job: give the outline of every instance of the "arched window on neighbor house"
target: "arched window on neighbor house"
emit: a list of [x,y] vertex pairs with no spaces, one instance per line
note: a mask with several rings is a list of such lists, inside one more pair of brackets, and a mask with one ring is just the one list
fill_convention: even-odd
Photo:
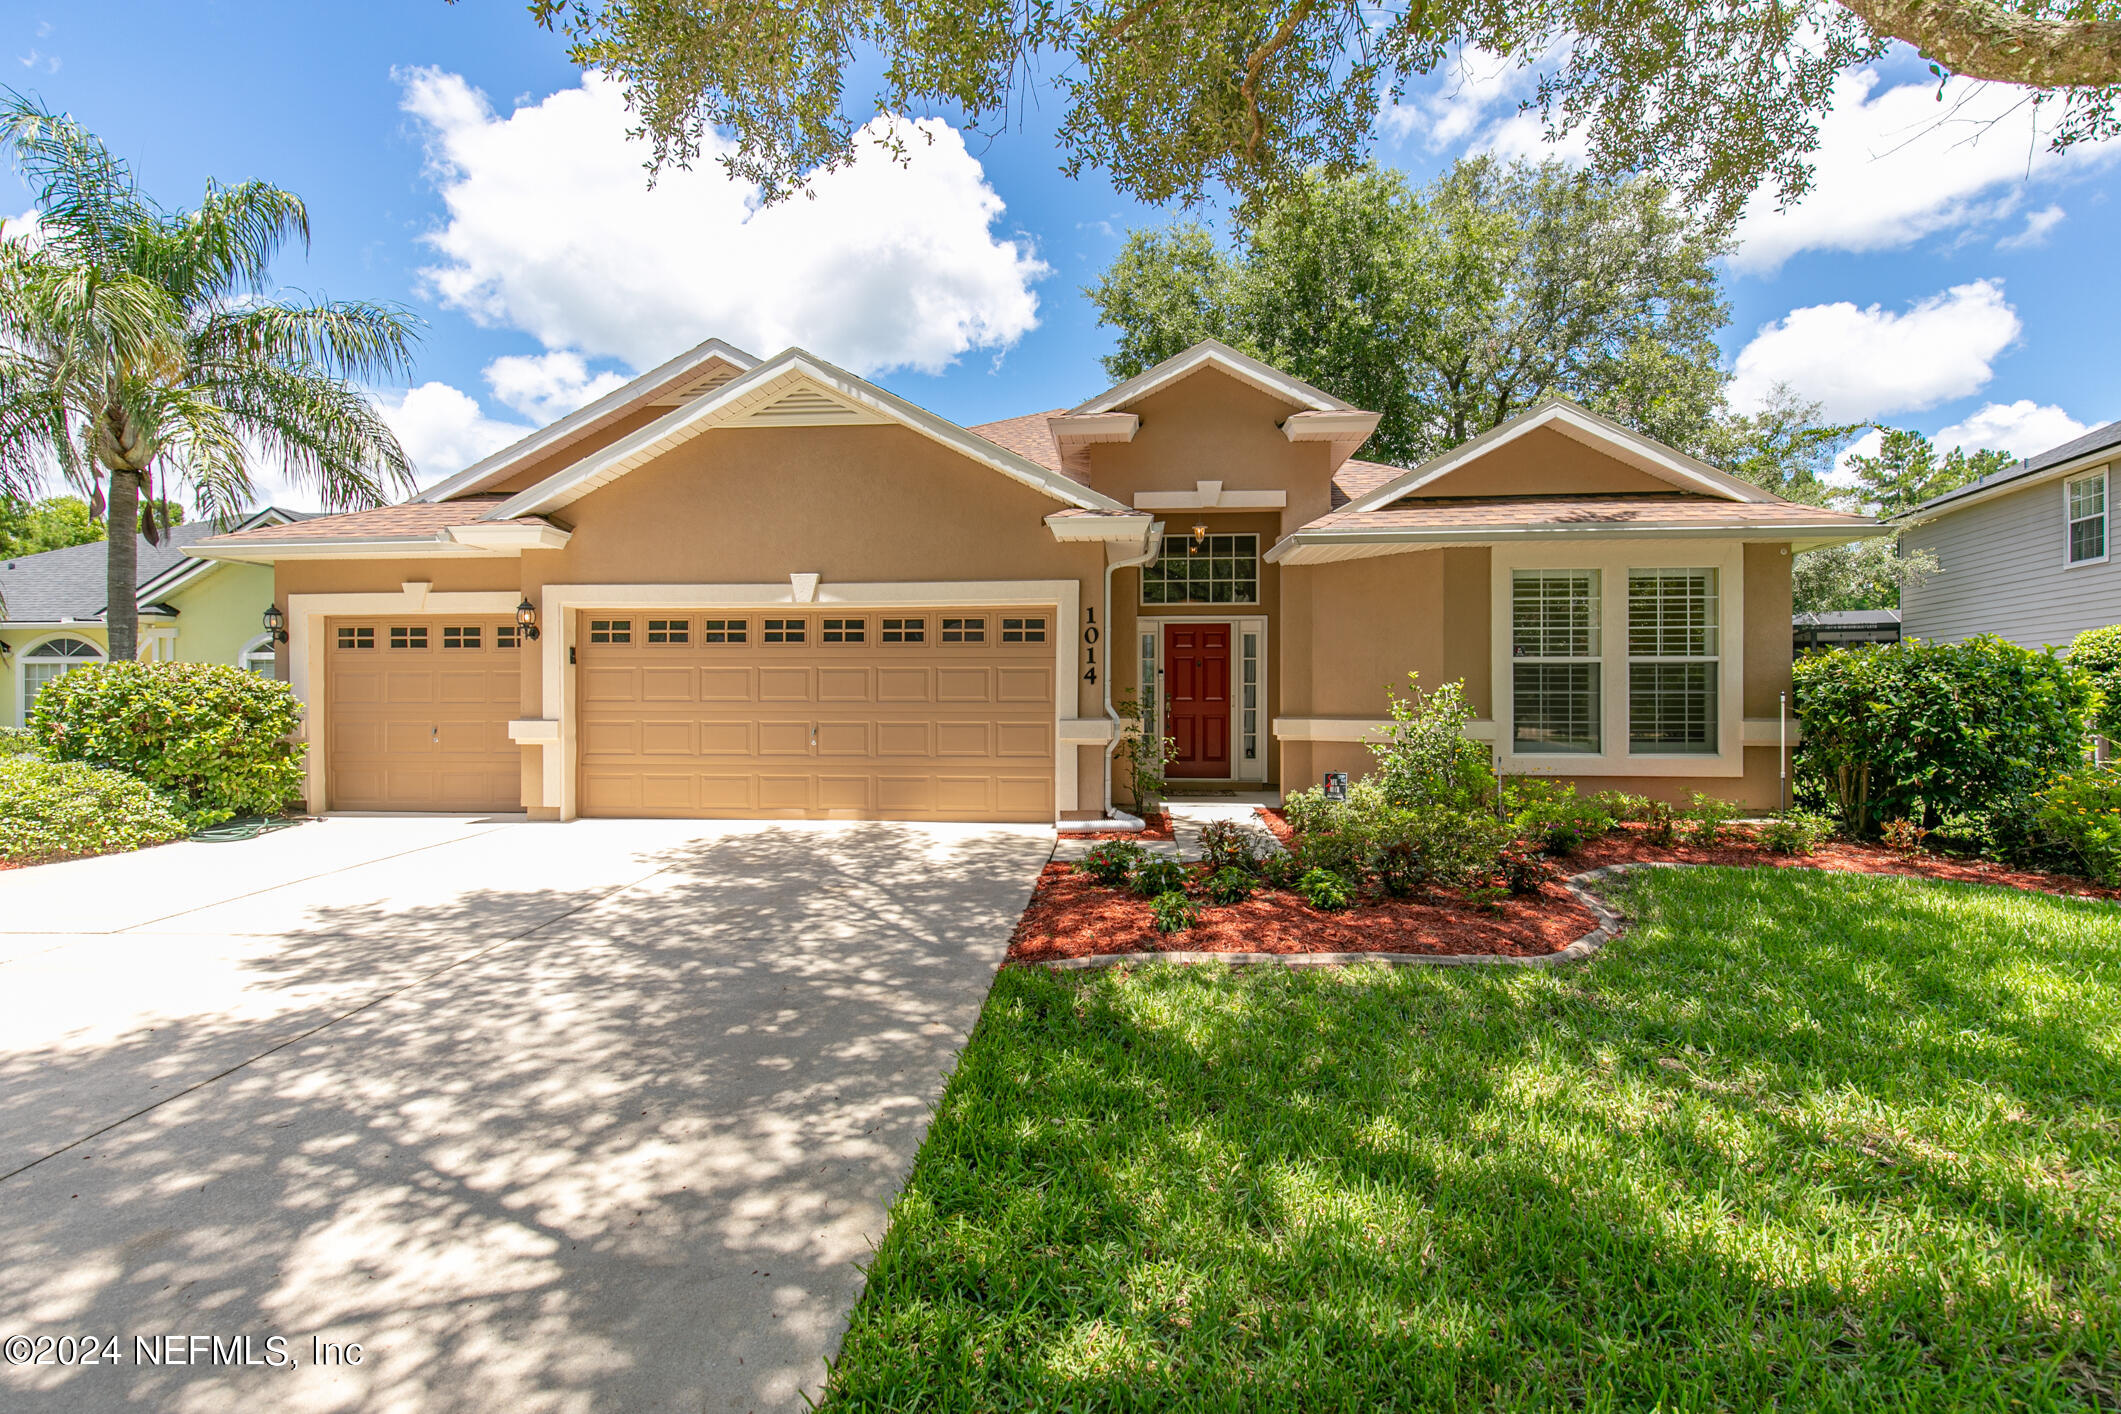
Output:
[[105,661],[103,651],[87,641],[69,636],[56,636],[31,646],[21,656],[21,688],[20,699],[25,722],[38,693],[45,684],[76,668]]
[[273,679],[277,674],[275,643],[271,634],[259,636],[245,647],[237,662],[239,666],[264,678]]

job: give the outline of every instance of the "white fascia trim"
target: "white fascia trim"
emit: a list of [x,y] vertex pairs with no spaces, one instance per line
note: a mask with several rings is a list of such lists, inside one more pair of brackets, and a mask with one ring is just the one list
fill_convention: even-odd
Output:
[[1872,539],[1890,533],[1875,523],[1858,526],[1748,524],[1666,527],[1639,525],[1586,527],[1550,524],[1518,528],[1494,527],[1460,531],[1325,531],[1292,533],[1267,551],[1264,557],[1269,563],[1300,564],[1379,556],[1437,546],[1459,544],[1509,545],[1544,540],[1586,541],[1591,540],[1731,540],[1760,543],[1803,542],[1802,549]]
[[1493,450],[1535,430],[1558,423],[1574,434],[1574,439],[1615,452],[1630,465],[1687,489],[1732,501],[1767,502],[1776,499],[1768,493],[1567,402],[1552,399],[1381,485],[1350,507],[1356,511],[1378,510]]
[[1106,515],[1090,516],[1056,513],[1045,516],[1044,521],[1056,540],[1064,543],[1113,541],[1136,542],[1141,540],[1153,522],[1153,518],[1147,515]]
[[481,484],[492,481],[571,434],[635,402],[643,401],[672,383],[685,381],[695,370],[719,359],[744,372],[758,366],[758,358],[719,339],[709,339],[643,374],[623,386],[476,463],[412,498],[419,502],[438,502],[476,491]]
[[552,476],[496,507],[481,519],[497,521],[541,514],[565,505],[688,439],[716,427],[739,403],[745,403],[762,386],[787,375],[813,382],[840,398],[869,409],[1063,503],[1083,509],[1124,512],[1128,508],[1053,470],[1043,467],[800,349],[791,349]]
[[1283,490],[1259,491],[1225,491],[1221,482],[1200,481],[1193,492],[1138,492],[1133,498],[1136,509],[1153,510],[1178,509],[1284,509],[1287,503],[1287,493]]
[[1927,510],[1919,506],[1881,523],[1882,533],[1910,528],[1943,518],[1962,509],[2059,480],[2070,479],[2105,466],[2121,464],[2121,449],[2110,447],[2034,473],[2021,475],[1963,495]]
[[1254,387],[1311,411],[1356,411],[1352,405],[1216,340],[1205,340],[1069,411],[1069,415],[1097,414],[1116,410],[1211,364]]
[[448,535],[458,543],[490,551],[513,554],[528,549],[556,549],[564,547],[571,538],[573,532],[547,522],[526,523],[516,522],[491,523],[480,522],[449,528]]
[[1058,444],[1064,442],[1095,443],[1130,443],[1138,431],[1140,419],[1135,413],[1111,412],[1097,414],[1065,413],[1048,416],[1047,423],[1049,433]]
[[279,542],[261,541],[217,548],[211,539],[186,548],[184,553],[195,558],[267,564],[282,560],[303,559],[391,559],[434,556],[445,557],[501,557],[521,553],[516,550],[497,550],[461,543],[444,531],[425,536],[400,538],[376,537],[353,539],[309,539]]
[[324,621],[331,616],[398,614],[515,614],[519,591],[433,592],[425,582],[407,581],[398,592],[289,595],[286,600],[289,686],[304,708],[299,735],[308,748],[304,753],[306,810],[315,814],[328,809],[327,735],[323,699],[326,676]]
[[[540,591],[541,719],[558,719],[559,737],[542,741],[541,798],[525,807],[556,807],[561,820],[577,819],[578,705],[574,694],[576,675],[568,670],[580,611],[587,609],[705,609],[782,607],[800,602],[857,606],[1051,606],[1055,612],[1055,820],[1078,808],[1077,742],[1064,736],[1064,724],[1075,720],[1078,643],[1082,614],[1079,580],[820,582],[812,599],[798,602],[793,584],[546,584]],[[429,602],[475,596],[433,594]],[[460,612],[493,612],[443,604]]]
[[[217,567],[213,561],[190,556],[188,546],[180,553],[186,558],[181,558],[152,579],[143,583],[137,592],[136,600],[143,608],[153,600],[198,578]],[[266,507],[246,518],[221,534],[230,534],[263,526],[292,524],[294,519],[275,507]]]
[[1381,419],[1381,414],[1364,411],[1310,411],[1293,414],[1282,422],[1282,431],[1290,443],[1313,442],[1351,442],[1358,446],[1372,435]]

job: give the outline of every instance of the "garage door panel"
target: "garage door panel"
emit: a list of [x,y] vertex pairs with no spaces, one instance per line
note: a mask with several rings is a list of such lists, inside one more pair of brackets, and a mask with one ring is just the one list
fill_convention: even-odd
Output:
[[[657,645],[594,643],[587,632],[577,633],[578,673],[624,689],[631,697],[581,695],[579,805],[585,814],[850,818],[1051,820],[1054,802],[1054,650],[1050,642],[938,642],[941,612],[905,611],[903,618],[926,618],[926,641],[882,640],[882,616],[857,617],[844,607],[803,617],[803,640],[762,643],[763,619],[750,619],[751,642],[726,642],[727,618],[696,612],[684,641]],[[998,640],[999,612],[985,618],[990,638]],[[866,635],[851,638],[852,620]]]
[[479,621],[453,616],[328,620],[325,629],[326,798],[329,808],[347,810],[487,810],[520,808],[521,749],[507,737],[507,724],[519,708],[522,658],[512,621],[500,617]]
[[579,679],[578,700],[584,704],[609,703],[630,704],[640,699],[642,693],[639,670],[633,667],[611,668],[600,667],[582,671]]

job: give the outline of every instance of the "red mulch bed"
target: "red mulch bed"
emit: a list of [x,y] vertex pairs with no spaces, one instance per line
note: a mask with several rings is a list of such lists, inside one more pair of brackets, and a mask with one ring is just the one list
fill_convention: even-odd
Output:
[[[1366,952],[1447,955],[1539,956],[1559,951],[1596,926],[1596,918],[1555,881],[1533,897],[1505,899],[1498,914],[1441,891],[1422,901],[1369,900],[1341,912],[1317,912],[1292,893],[1265,889],[1240,905],[1199,904],[1200,924],[1180,934],[1155,931],[1147,902],[1120,888],[1103,886],[1068,864],[1047,865],[1011,940],[1010,960],[1033,963],[1085,956],[1158,951],[1279,953]],[[1560,873],[1575,873],[1610,864],[1656,862],[1818,869],[1833,872],[1892,874],[2103,898],[2121,898],[2121,891],[2065,876],[1929,854],[1903,855],[1873,846],[1830,841],[1808,857],[1773,854],[1736,831],[1729,841],[1710,847],[1648,845],[1635,827],[1627,826],[1557,863]],[[1292,835],[1279,809],[1259,809],[1263,823],[1286,843]]]
[[1144,817],[1145,828],[1139,832],[1105,831],[1071,833],[1067,838],[1097,841],[1128,839],[1139,841],[1170,841],[1174,839],[1172,823],[1168,814],[1159,813]]
[[1148,903],[1124,889],[1104,886],[1066,864],[1048,864],[1012,939],[1009,956],[1014,961],[1037,962],[1100,954],[1159,951],[1296,953],[1365,952],[1531,956],[1556,952],[1597,925],[1594,916],[1557,885],[1549,885],[1540,897],[1504,900],[1501,914],[1492,914],[1440,893],[1430,901],[1368,901],[1338,912],[1317,912],[1293,894],[1265,889],[1243,904],[1200,904],[1200,925],[1179,934],[1163,934],[1152,927]]

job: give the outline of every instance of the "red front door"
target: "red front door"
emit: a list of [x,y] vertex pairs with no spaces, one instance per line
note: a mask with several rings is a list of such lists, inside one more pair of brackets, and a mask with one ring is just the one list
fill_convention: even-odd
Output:
[[1227,624],[1169,624],[1164,630],[1165,733],[1176,742],[1174,757],[1166,769],[1169,776],[1226,779],[1231,776],[1230,739],[1230,630]]

